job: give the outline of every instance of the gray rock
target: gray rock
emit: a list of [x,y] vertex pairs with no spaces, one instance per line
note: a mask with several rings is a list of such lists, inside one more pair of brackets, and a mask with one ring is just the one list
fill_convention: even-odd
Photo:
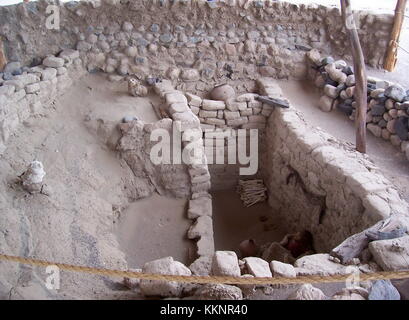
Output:
[[164,43],[170,43],[173,39],[173,38],[172,34],[168,33],[164,34],[160,36],[160,41]]
[[379,126],[375,124],[371,123],[370,122],[367,126],[367,128],[373,135],[377,137],[381,137],[382,132],[382,128]]
[[160,31],[160,26],[157,24],[152,24],[150,28],[150,31],[156,33]]
[[337,109],[349,116],[352,114],[354,109],[353,109],[352,105],[349,105],[344,103],[340,103],[337,105]]
[[389,280],[377,280],[372,287],[368,297],[368,300],[400,300],[400,295],[398,291],[392,284]]
[[408,122],[408,118],[404,117],[399,117],[395,122],[394,128],[396,133],[401,140],[405,141],[409,139],[409,135],[408,133],[409,129]]
[[8,72],[4,72],[3,76],[3,80],[7,81],[8,80],[12,80],[13,78],[13,77],[12,73]]
[[335,62],[334,58],[330,57],[325,57],[327,58],[322,59],[321,64],[324,66]]
[[285,263],[289,263],[291,264],[295,262],[294,258],[291,254],[291,252],[282,246],[277,242],[272,242],[268,247],[263,250],[262,251],[262,258],[267,261],[277,260],[278,261]]
[[375,105],[371,108],[371,112],[372,116],[382,116],[386,111],[386,109],[384,105],[377,104]]
[[78,49],[76,50],[83,51],[88,51],[90,50],[92,46],[87,42],[81,40],[81,41],[78,42],[76,48]]
[[14,61],[16,62],[9,62],[5,67],[3,71],[4,73],[8,73],[12,74],[15,71],[21,68],[21,63],[18,61]]
[[138,119],[137,117],[133,116],[125,116],[124,118],[123,116],[122,123],[128,123],[133,121],[137,121]]
[[132,31],[134,27],[132,23],[125,21],[122,26],[122,30],[126,32],[128,32]]
[[247,37],[251,40],[254,40],[259,38],[260,36],[260,32],[258,31],[251,31],[247,33]]
[[385,90],[385,96],[399,102],[403,102],[406,96],[406,92],[401,86],[397,85],[392,85]]

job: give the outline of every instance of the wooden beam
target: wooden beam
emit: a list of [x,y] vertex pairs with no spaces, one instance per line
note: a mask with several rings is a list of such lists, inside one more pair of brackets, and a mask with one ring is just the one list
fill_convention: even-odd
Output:
[[384,69],[391,72],[395,69],[397,61],[398,50],[398,46],[404,20],[405,11],[407,3],[407,0],[398,0],[396,7],[395,12],[394,22],[388,47],[384,64]]
[[2,38],[1,40],[1,36],[0,39],[0,71],[4,70],[4,66],[5,67],[7,63],[7,59],[5,53]]
[[350,0],[341,0],[341,6],[342,14],[345,24],[346,30],[349,35],[354,67],[354,72],[356,80],[355,93],[355,101],[357,102],[356,113],[356,150],[362,153],[366,153],[366,125],[367,103],[367,75],[364,57],[352,11]]

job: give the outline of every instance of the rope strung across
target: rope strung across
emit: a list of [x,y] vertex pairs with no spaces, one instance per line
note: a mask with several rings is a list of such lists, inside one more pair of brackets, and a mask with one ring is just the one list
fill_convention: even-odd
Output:
[[[34,266],[43,267],[54,265],[63,270],[74,272],[86,273],[114,277],[124,277],[145,280],[176,281],[174,282],[205,284],[227,284],[250,285],[265,285],[319,283],[327,283],[344,282],[354,276],[354,274],[323,276],[314,275],[310,276],[298,276],[295,278],[273,277],[265,277],[247,278],[223,276],[181,276],[175,275],[153,274],[128,271],[88,267],[59,263],[36,259],[0,254],[0,260],[25,264]],[[398,279],[405,279],[409,278],[409,271],[400,271],[398,272],[381,272],[365,274],[360,272],[359,277],[359,281],[389,280]]]

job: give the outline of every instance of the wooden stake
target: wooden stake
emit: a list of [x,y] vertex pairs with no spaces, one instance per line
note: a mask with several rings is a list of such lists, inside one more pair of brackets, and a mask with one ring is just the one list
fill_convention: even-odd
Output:
[[4,50],[3,42],[1,38],[0,39],[0,71],[2,71],[6,65],[7,64],[7,60]]
[[355,93],[355,101],[357,102],[356,113],[356,150],[362,153],[366,153],[366,125],[367,103],[367,77],[364,57],[352,11],[350,0],[341,0],[341,6],[342,14],[345,24],[346,29],[350,39],[354,68],[354,72],[356,80]]
[[388,47],[386,56],[384,64],[384,69],[391,72],[395,69],[397,61],[398,48],[399,40],[404,20],[404,16],[407,2],[407,0],[398,0],[395,11],[394,24],[392,29],[390,41]]

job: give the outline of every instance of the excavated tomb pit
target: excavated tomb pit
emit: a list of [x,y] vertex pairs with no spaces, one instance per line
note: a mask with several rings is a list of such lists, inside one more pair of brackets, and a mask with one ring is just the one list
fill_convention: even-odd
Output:
[[[280,46],[280,41],[268,40],[269,50],[259,44],[255,53],[253,46],[262,33],[283,31],[283,26],[272,31],[266,26],[256,31],[251,24],[237,36],[247,67],[228,61],[213,74],[212,69],[202,63],[189,63],[168,43],[183,37],[170,34],[145,37],[153,41],[157,37],[163,46],[144,43],[151,55],[147,66],[143,57],[135,57],[138,48],[116,39],[131,38],[132,23],[125,21],[105,35],[89,27],[72,35],[78,50],[68,49],[47,57],[40,65],[28,69],[0,87],[0,101],[5,109],[0,144],[0,218],[1,232],[0,251],[92,267],[140,270],[151,273],[169,273],[181,275],[288,276],[317,274],[324,275],[347,273],[347,264],[362,272],[402,270],[408,263],[393,255],[389,242],[375,241],[369,245],[365,231],[377,232],[385,227],[382,222],[391,221],[392,227],[409,228],[408,204],[402,200],[397,189],[367,157],[310,123],[286,95],[293,81],[277,81],[272,78],[306,78],[307,74],[316,81],[324,70],[314,50],[307,54],[309,47],[292,44],[291,50]],[[74,274],[64,275],[62,290],[56,291],[46,290],[43,283],[46,273],[40,268],[28,268],[0,263],[0,297],[17,298],[144,298],[148,296],[230,299],[253,298],[273,299],[288,298],[296,287],[262,287],[256,293],[249,287],[220,286],[212,291],[207,287],[125,280],[119,283],[111,279]],[[266,189],[266,200],[246,208],[236,190],[240,180],[261,179]],[[34,159],[43,163],[46,174],[40,193],[30,194],[23,190],[19,177]],[[295,256],[280,243],[286,235],[306,231],[312,235],[312,244],[306,256]],[[83,27],[82,11],[89,12],[91,22],[99,21],[98,9],[110,14],[111,4],[95,9],[82,4],[71,4],[69,18]],[[306,11],[303,22],[310,25],[309,15],[318,14],[339,16],[331,9],[276,4],[269,10]],[[186,56],[198,56],[208,63],[214,54],[205,41],[198,46],[188,45],[183,49]],[[199,163],[192,163],[195,154],[187,152],[182,163],[173,160],[175,150],[185,150],[190,142],[202,153]],[[377,22],[389,29],[391,22],[389,15],[367,20],[365,44]],[[249,257],[242,256],[239,247],[242,241],[255,240],[257,250]],[[233,43],[222,50],[214,44],[219,59],[233,59],[237,52]],[[157,154],[158,142],[171,148],[170,163],[154,162],[152,153],[165,160],[164,150]],[[219,97],[210,91],[221,83],[231,86],[229,98]],[[241,148],[252,157],[248,162],[238,163],[229,157]],[[161,28],[146,14],[145,26],[138,26],[139,32]],[[314,298],[323,299],[334,295],[340,287],[321,287],[327,297],[315,292]],[[406,250],[408,237],[404,232],[393,246]],[[369,50],[371,64],[377,65],[381,58],[380,50]],[[191,135],[192,141],[180,141],[174,130]],[[322,97],[319,105],[333,108],[333,101]],[[251,164],[257,169],[246,176],[239,173]],[[275,99],[275,106],[259,101],[259,96]],[[197,12],[213,11],[211,5],[204,2]],[[241,130],[245,130],[244,139],[231,150]],[[108,41],[117,43],[121,49],[110,50]],[[129,78],[134,78],[138,85],[129,89]],[[367,299],[368,285],[358,295]],[[126,11],[126,17],[130,18],[139,9]],[[334,47],[343,47],[342,41],[331,43]],[[222,160],[214,164],[210,154]],[[311,287],[301,287],[310,295]],[[117,60],[128,61],[115,67]]]

